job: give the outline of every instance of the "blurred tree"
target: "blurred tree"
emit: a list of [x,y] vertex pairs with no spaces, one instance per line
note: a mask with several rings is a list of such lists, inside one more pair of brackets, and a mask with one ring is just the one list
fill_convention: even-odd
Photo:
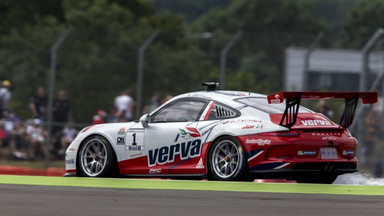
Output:
[[357,0],[315,0],[316,13],[324,19],[331,30],[330,35],[333,43],[337,42],[340,38],[342,27],[346,19],[347,19],[349,10],[357,5]]
[[186,21],[189,22],[193,21],[205,13],[210,9],[214,7],[221,7],[221,8],[226,6],[229,4],[230,0],[184,0],[180,1],[170,0],[156,0],[155,3],[155,7],[158,14],[166,13],[169,12],[174,14],[185,15],[186,17]]
[[16,1],[10,0],[0,0],[0,34],[9,33],[12,29],[19,28],[23,28],[27,24],[38,24],[42,22],[46,19],[45,17],[49,16],[54,17],[57,21],[63,23],[65,19],[62,8],[62,0],[48,0],[50,1],[42,0],[20,0]]
[[68,91],[68,96],[73,105],[74,119],[81,122],[89,122],[97,109],[111,110],[115,96],[125,89],[131,89],[135,98],[138,49],[156,29],[160,29],[160,34],[146,52],[144,98],[148,98],[156,91],[164,91],[178,93],[196,89],[205,75],[206,67],[210,67],[210,63],[203,59],[203,55],[193,42],[185,38],[184,20],[183,16],[176,16],[169,14],[154,17],[154,9],[151,1],[139,0],[126,1],[112,0],[63,0],[60,6],[64,19],[38,12],[39,22],[23,22],[11,30],[0,35],[0,78],[13,80],[14,85],[13,106],[22,112],[23,117],[29,117],[27,103],[39,85],[48,86],[50,55],[50,48],[69,25],[73,29],[58,51],[57,73],[56,80],[56,90],[63,89]]
[[[210,40],[205,40],[200,43],[200,47],[212,56],[219,56],[219,53],[230,40],[236,32],[241,30],[243,33],[240,39],[235,45],[228,55],[228,66],[235,71],[241,70],[245,72],[253,73],[257,78],[255,85],[259,85],[259,82],[267,81],[269,85],[262,89],[266,92],[281,90],[283,73],[284,51],[285,47],[292,45],[297,45],[308,46],[319,32],[328,32],[326,24],[322,19],[315,14],[315,8],[313,2],[307,0],[289,1],[271,0],[269,1],[257,0],[252,1],[242,0],[231,1],[231,3],[226,9],[215,8],[195,21],[190,31],[195,32],[211,32],[214,37]],[[251,59],[255,60],[254,65],[245,69],[239,66],[247,62],[248,66]],[[263,67],[253,56],[262,56]],[[235,81],[227,78],[228,86],[232,85],[229,83]],[[218,64],[218,58],[213,60]],[[268,77],[262,74],[268,74]]]
[[384,11],[384,1],[380,0],[371,0],[369,1],[359,0],[357,5],[350,10],[348,18],[345,23],[340,44],[340,46],[348,48],[358,49],[362,49],[365,44],[373,35],[378,28],[384,28],[384,21],[382,18]]

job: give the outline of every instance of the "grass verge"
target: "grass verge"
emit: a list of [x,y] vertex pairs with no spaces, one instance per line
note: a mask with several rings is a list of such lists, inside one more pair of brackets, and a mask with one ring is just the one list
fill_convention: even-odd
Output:
[[196,190],[219,191],[253,192],[289,193],[320,194],[354,195],[375,195],[384,196],[384,187],[382,186],[339,185],[328,185],[306,184],[263,183],[233,182],[198,181],[178,180],[152,180],[130,179],[115,179],[99,178],[61,177],[22,176],[0,175],[0,184],[11,184],[34,185],[57,186],[93,187],[108,188],[141,189],[157,189],[180,190]]

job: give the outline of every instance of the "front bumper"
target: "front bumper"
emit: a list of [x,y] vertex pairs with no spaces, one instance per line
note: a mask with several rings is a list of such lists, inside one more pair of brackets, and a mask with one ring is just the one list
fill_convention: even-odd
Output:
[[75,172],[68,172],[64,174],[63,177],[77,177],[77,173]]

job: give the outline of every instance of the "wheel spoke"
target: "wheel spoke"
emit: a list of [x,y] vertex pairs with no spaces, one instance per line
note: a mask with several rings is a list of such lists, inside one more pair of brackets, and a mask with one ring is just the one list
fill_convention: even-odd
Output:
[[225,155],[227,154],[226,149],[224,149],[224,146],[220,148],[218,154],[221,152]]
[[229,164],[226,164],[226,167],[225,174],[229,176],[232,172],[231,173],[230,166]]

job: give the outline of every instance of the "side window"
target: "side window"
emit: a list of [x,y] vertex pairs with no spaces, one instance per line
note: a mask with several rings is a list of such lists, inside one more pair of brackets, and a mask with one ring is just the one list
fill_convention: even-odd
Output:
[[153,123],[164,122],[179,122],[196,121],[200,114],[202,110],[205,106],[207,102],[192,100],[180,100],[175,102],[174,102],[168,106],[165,107],[157,112],[152,116],[151,117],[151,122]]
[[211,111],[209,115],[208,120],[214,120],[221,119],[232,118],[237,116],[237,112],[226,107],[218,104],[215,104]]

